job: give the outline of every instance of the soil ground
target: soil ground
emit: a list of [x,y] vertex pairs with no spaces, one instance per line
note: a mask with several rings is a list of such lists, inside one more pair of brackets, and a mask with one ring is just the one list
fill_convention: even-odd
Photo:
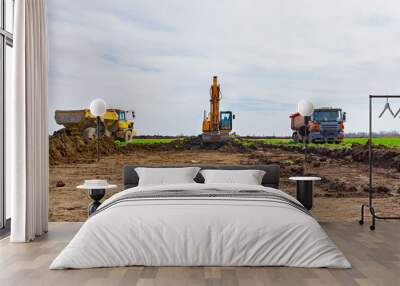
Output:
[[[289,176],[301,174],[304,155],[291,151],[265,147],[246,152],[233,152],[225,150],[212,150],[196,149],[192,150],[162,149],[131,148],[128,152],[104,155],[99,162],[87,157],[76,162],[62,163],[50,166],[50,196],[50,221],[84,221],[87,217],[87,207],[90,201],[85,192],[74,188],[86,179],[98,178],[107,179],[110,183],[117,184],[118,188],[108,193],[106,197],[122,190],[122,167],[126,164],[141,164],[145,165],[170,164],[266,164],[277,163],[281,165],[281,178],[280,189],[292,195],[295,195],[295,183],[288,180]],[[330,158],[315,154],[309,156],[309,161],[306,166],[306,172],[320,176],[323,180],[315,184],[315,196],[312,214],[320,221],[355,221],[359,219],[360,205],[368,201],[366,189],[368,180],[367,164],[346,160]],[[374,170],[375,187],[377,192],[374,203],[380,215],[392,215],[400,212],[400,174],[397,170],[377,167]]]

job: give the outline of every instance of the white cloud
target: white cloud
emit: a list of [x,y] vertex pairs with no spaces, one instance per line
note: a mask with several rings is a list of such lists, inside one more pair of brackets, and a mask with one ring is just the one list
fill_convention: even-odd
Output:
[[[127,1],[88,0],[84,1],[48,0],[50,52],[50,119],[56,109],[83,108],[95,97],[104,98],[110,105],[136,110],[138,131],[142,134],[200,134],[203,110],[208,108],[208,91],[213,74],[219,75],[223,94],[222,108],[232,109],[238,118],[234,123],[235,131],[241,134],[290,134],[288,114],[295,110],[297,101],[307,97],[319,105],[342,106],[348,113],[348,131],[362,131],[367,129],[367,97],[369,93],[394,93],[399,90],[400,39],[398,35],[400,4],[396,1],[287,1]],[[397,121],[384,120],[376,123],[376,129],[397,129]],[[58,127],[52,122],[51,130]]]

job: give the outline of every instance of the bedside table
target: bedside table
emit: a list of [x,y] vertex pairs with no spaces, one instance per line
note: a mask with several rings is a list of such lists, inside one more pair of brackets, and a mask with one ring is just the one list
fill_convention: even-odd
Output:
[[313,204],[313,182],[321,180],[321,178],[319,177],[315,177],[299,176],[297,177],[290,177],[289,180],[296,181],[297,184],[296,197],[299,202],[303,204],[303,206],[309,210],[312,208]]
[[89,196],[93,201],[91,203],[88,207],[88,216],[89,216],[97,210],[97,209],[101,204],[100,200],[104,197],[105,194],[107,189],[112,189],[118,187],[116,185],[112,185],[110,184],[102,186],[98,186],[83,184],[85,185],[81,185],[77,186],[77,189],[82,189],[86,190]]

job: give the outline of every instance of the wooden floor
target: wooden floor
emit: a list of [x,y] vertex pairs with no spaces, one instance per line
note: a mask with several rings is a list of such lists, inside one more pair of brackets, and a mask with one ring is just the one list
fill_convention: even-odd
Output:
[[322,223],[324,228],[352,263],[353,268],[348,270],[332,269],[311,269],[280,267],[136,267],[78,270],[48,270],[48,266],[54,258],[58,254],[80,227],[80,223],[51,223],[49,233],[41,239],[29,244],[10,244],[7,237],[0,241],[0,285],[5,286],[30,285],[66,285],[70,286],[79,285],[165,285],[169,286],[190,285],[285,285],[400,285],[400,223],[379,221],[375,232],[371,232],[367,225],[360,226],[356,223]]

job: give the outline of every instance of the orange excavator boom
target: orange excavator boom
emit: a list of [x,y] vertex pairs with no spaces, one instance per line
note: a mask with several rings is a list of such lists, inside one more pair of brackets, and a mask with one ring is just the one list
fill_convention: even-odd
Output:
[[231,111],[220,111],[220,102],[222,98],[217,76],[214,76],[212,85],[210,89],[210,111],[207,117],[204,111],[204,117],[202,130],[203,132],[202,136],[204,141],[213,141],[213,142],[226,140],[229,136],[229,133],[232,129],[232,120],[234,116]]
[[220,88],[218,84],[217,76],[213,76],[213,83],[210,89],[210,115],[212,130],[210,131],[218,131],[219,129],[219,125],[220,121],[219,116],[220,95]]

